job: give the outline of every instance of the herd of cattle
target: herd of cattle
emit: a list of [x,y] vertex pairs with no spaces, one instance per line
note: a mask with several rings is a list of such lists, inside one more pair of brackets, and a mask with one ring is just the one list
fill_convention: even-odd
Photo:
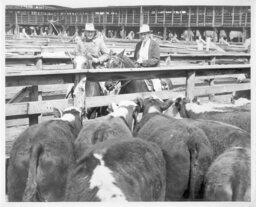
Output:
[[54,113],[57,118],[31,126],[18,137],[13,145],[7,172],[7,179],[8,201],[194,201],[250,201],[251,188],[250,173],[250,104],[210,104],[188,103],[185,98],[181,97],[164,101],[156,97],[150,97],[143,99],[139,98],[133,101],[127,101],[111,105],[108,115],[93,119],[83,121],[80,110],[74,107],[67,108],[63,112],[55,108]]

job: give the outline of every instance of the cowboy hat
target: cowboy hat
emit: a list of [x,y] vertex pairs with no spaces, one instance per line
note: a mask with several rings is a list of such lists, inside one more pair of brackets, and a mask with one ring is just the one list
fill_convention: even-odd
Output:
[[86,23],[85,25],[85,29],[82,30],[89,31],[96,31],[94,27],[94,24],[92,23]]
[[143,24],[140,28],[140,32],[139,30],[138,34],[145,33],[149,33],[153,31],[151,29],[150,31],[149,25],[145,24]]

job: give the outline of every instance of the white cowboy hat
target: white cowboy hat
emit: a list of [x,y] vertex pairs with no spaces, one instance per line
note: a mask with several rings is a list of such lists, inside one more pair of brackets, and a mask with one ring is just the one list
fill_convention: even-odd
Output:
[[145,24],[143,24],[140,28],[140,32],[139,30],[138,34],[144,33],[148,33],[153,31],[151,29],[150,31],[149,25]]
[[92,23],[86,23],[85,25],[85,29],[82,30],[89,31],[96,31],[94,27],[94,24]]

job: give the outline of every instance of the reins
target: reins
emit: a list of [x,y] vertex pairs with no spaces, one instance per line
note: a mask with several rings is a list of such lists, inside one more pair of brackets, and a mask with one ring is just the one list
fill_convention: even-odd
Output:
[[[125,64],[123,59],[118,56],[115,57],[118,58],[118,59],[121,63],[121,65],[122,63],[121,68],[125,68]],[[120,90],[122,88],[131,82],[133,80],[129,80],[127,81],[122,85],[120,86]],[[122,81],[118,81],[112,86],[115,87]],[[111,68],[111,66],[110,66],[107,68]]]

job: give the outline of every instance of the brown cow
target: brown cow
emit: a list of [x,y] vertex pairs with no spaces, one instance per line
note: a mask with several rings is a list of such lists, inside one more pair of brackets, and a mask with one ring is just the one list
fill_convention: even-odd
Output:
[[124,139],[132,138],[132,132],[134,123],[133,123],[137,116],[137,112],[139,107],[136,102],[132,101],[124,101],[119,103],[119,105],[112,104],[112,108],[113,112],[105,116],[94,119],[88,120],[85,122],[83,127],[75,141],[75,150],[76,158],[79,159],[79,157],[83,155],[85,151],[93,145],[99,142],[103,142],[104,140],[115,139],[121,139],[126,138]]
[[[145,140],[157,143],[162,150],[166,161],[166,168],[167,172],[166,183],[166,200],[181,200],[189,198],[192,199],[202,198],[202,193],[201,189],[203,182],[203,178],[212,160],[212,152],[210,144],[204,132],[191,124],[181,123],[180,120],[174,119],[161,114],[161,108],[158,104],[162,103],[151,98],[151,99],[144,99],[144,110],[146,110],[140,122],[136,127],[134,131],[134,136],[137,136]],[[158,112],[157,109],[160,109]]]
[[250,165],[250,150],[246,148],[240,147],[233,147],[235,148],[230,148],[223,153],[213,162],[208,171],[206,175],[205,184],[205,190],[204,199],[207,201],[250,201],[250,197],[251,189],[250,191],[251,183],[250,174],[251,170]]
[[67,174],[72,167],[74,160],[73,143],[79,132],[82,126],[81,113],[77,108],[72,107],[65,110],[64,111],[61,118],[44,122],[31,126],[18,137],[14,143],[11,151],[10,160],[7,177],[8,181],[8,193],[9,201],[62,201],[64,198]]
[[245,102],[241,101],[242,102],[236,101],[235,104],[222,104],[210,102],[209,103],[201,104],[189,102],[184,98],[177,98],[172,106],[165,111],[166,116],[173,116],[173,110],[178,111],[181,117],[185,118],[198,119],[202,119],[213,120],[222,122],[236,126],[250,133],[251,129],[250,123],[251,115],[250,105],[248,101]]

